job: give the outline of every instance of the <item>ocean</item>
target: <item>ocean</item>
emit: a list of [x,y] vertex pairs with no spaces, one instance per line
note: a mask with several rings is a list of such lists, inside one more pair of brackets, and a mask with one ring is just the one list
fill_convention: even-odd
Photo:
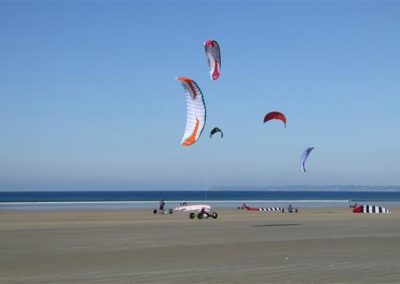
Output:
[[400,207],[400,192],[374,191],[225,191],[217,191],[212,190],[208,191],[83,191],[15,192],[0,192],[0,210],[74,210],[107,209],[111,210],[132,209],[150,209],[157,208],[159,200],[164,199],[167,208],[174,208],[184,201],[190,204],[203,203],[208,204],[215,208],[236,208],[245,203],[252,206],[263,207],[273,207],[278,206],[285,207],[291,204],[299,208],[347,208],[353,202],[391,207]]

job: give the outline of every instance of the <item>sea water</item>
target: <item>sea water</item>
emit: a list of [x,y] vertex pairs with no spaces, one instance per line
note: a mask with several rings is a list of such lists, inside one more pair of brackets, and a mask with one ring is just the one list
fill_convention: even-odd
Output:
[[184,202],[191,204],[208,204],[215,208],[236,208],[241,207],[243,203],[253,207],[286,207],[290,204],[298,208],[348,208],[351,203],[355,202],[366,204],[378,205],[391,208],[400,207],[400,192],[372,191],[235,191],[226,190],[222,191],[212,190],[208,191],[58,191],[36,192],[0,192],[0,210],[73,210],[78,209],[82,210],[99,209],[119,210],[124,209],[150,209],[157,208],[159,200],[164,199],[167,208],[173,208]]

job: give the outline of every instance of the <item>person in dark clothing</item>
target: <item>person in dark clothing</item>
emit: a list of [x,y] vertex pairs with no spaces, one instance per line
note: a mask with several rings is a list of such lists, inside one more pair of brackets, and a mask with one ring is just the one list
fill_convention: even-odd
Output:
[[165,203],[163,199],[161,199],[160,202],[159,207],[159,211],[164,212],[164,209]]

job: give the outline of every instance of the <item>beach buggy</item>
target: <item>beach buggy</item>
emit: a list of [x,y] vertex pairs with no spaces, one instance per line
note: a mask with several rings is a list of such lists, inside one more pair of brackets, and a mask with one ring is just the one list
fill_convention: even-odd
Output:
[[[200,212],[197,214],[197,218],[200,219],[205,219],[210,218],[217,219],[218,215],[217,212],[206,211],[205,207],[204,209],[203,207]],[[191,212],[189,216],[191,218],[189,219],[194,219],[196,215],[194,212]]]

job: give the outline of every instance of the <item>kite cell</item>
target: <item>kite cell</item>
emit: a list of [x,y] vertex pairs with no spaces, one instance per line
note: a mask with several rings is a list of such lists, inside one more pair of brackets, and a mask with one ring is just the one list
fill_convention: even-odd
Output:
[[311,152],[314,148],[315,147],[309,147],[305,149],[301,156],[301,168],[303,172],[306,172],[306,163],[309,156]]
[[220,48],[218,43],[214,40],[209,40],[204,42],[205,53],[206,53],[207,58],[210,71],[209,70],[210,74],[211,80],[216,80],[218,79],[220,75],[221,65],[221,61]]
[[175,79],[180,82],[181,82],[185,91],[187,111],[186,112],[186,125],[184,135],[181,144],[184,146],[189,146],[195,143],[199,138],[202,132],[205,125],[206,119],[206,108],[203,95],[200,89],[196,83],[192,80],[188,78],[184,77],[180,77]]
[[284,124],[285,128],[286,126],[286,119],[285,115],[280,112],[274,111],[265,115],[264,119],[264,123],[271,120],[275,119],[277,120],[281,120]]
[[390,213],[392,212],[388,209],[383,207],[371,205],[357,205],[352,209],[353,213]]
[[217,127],[216,127],[212,129],[210,133],[210,138],[212,138],[212,137],[215,133],[220,132],[221,138],[223,138],[223,134],[222,130]]

